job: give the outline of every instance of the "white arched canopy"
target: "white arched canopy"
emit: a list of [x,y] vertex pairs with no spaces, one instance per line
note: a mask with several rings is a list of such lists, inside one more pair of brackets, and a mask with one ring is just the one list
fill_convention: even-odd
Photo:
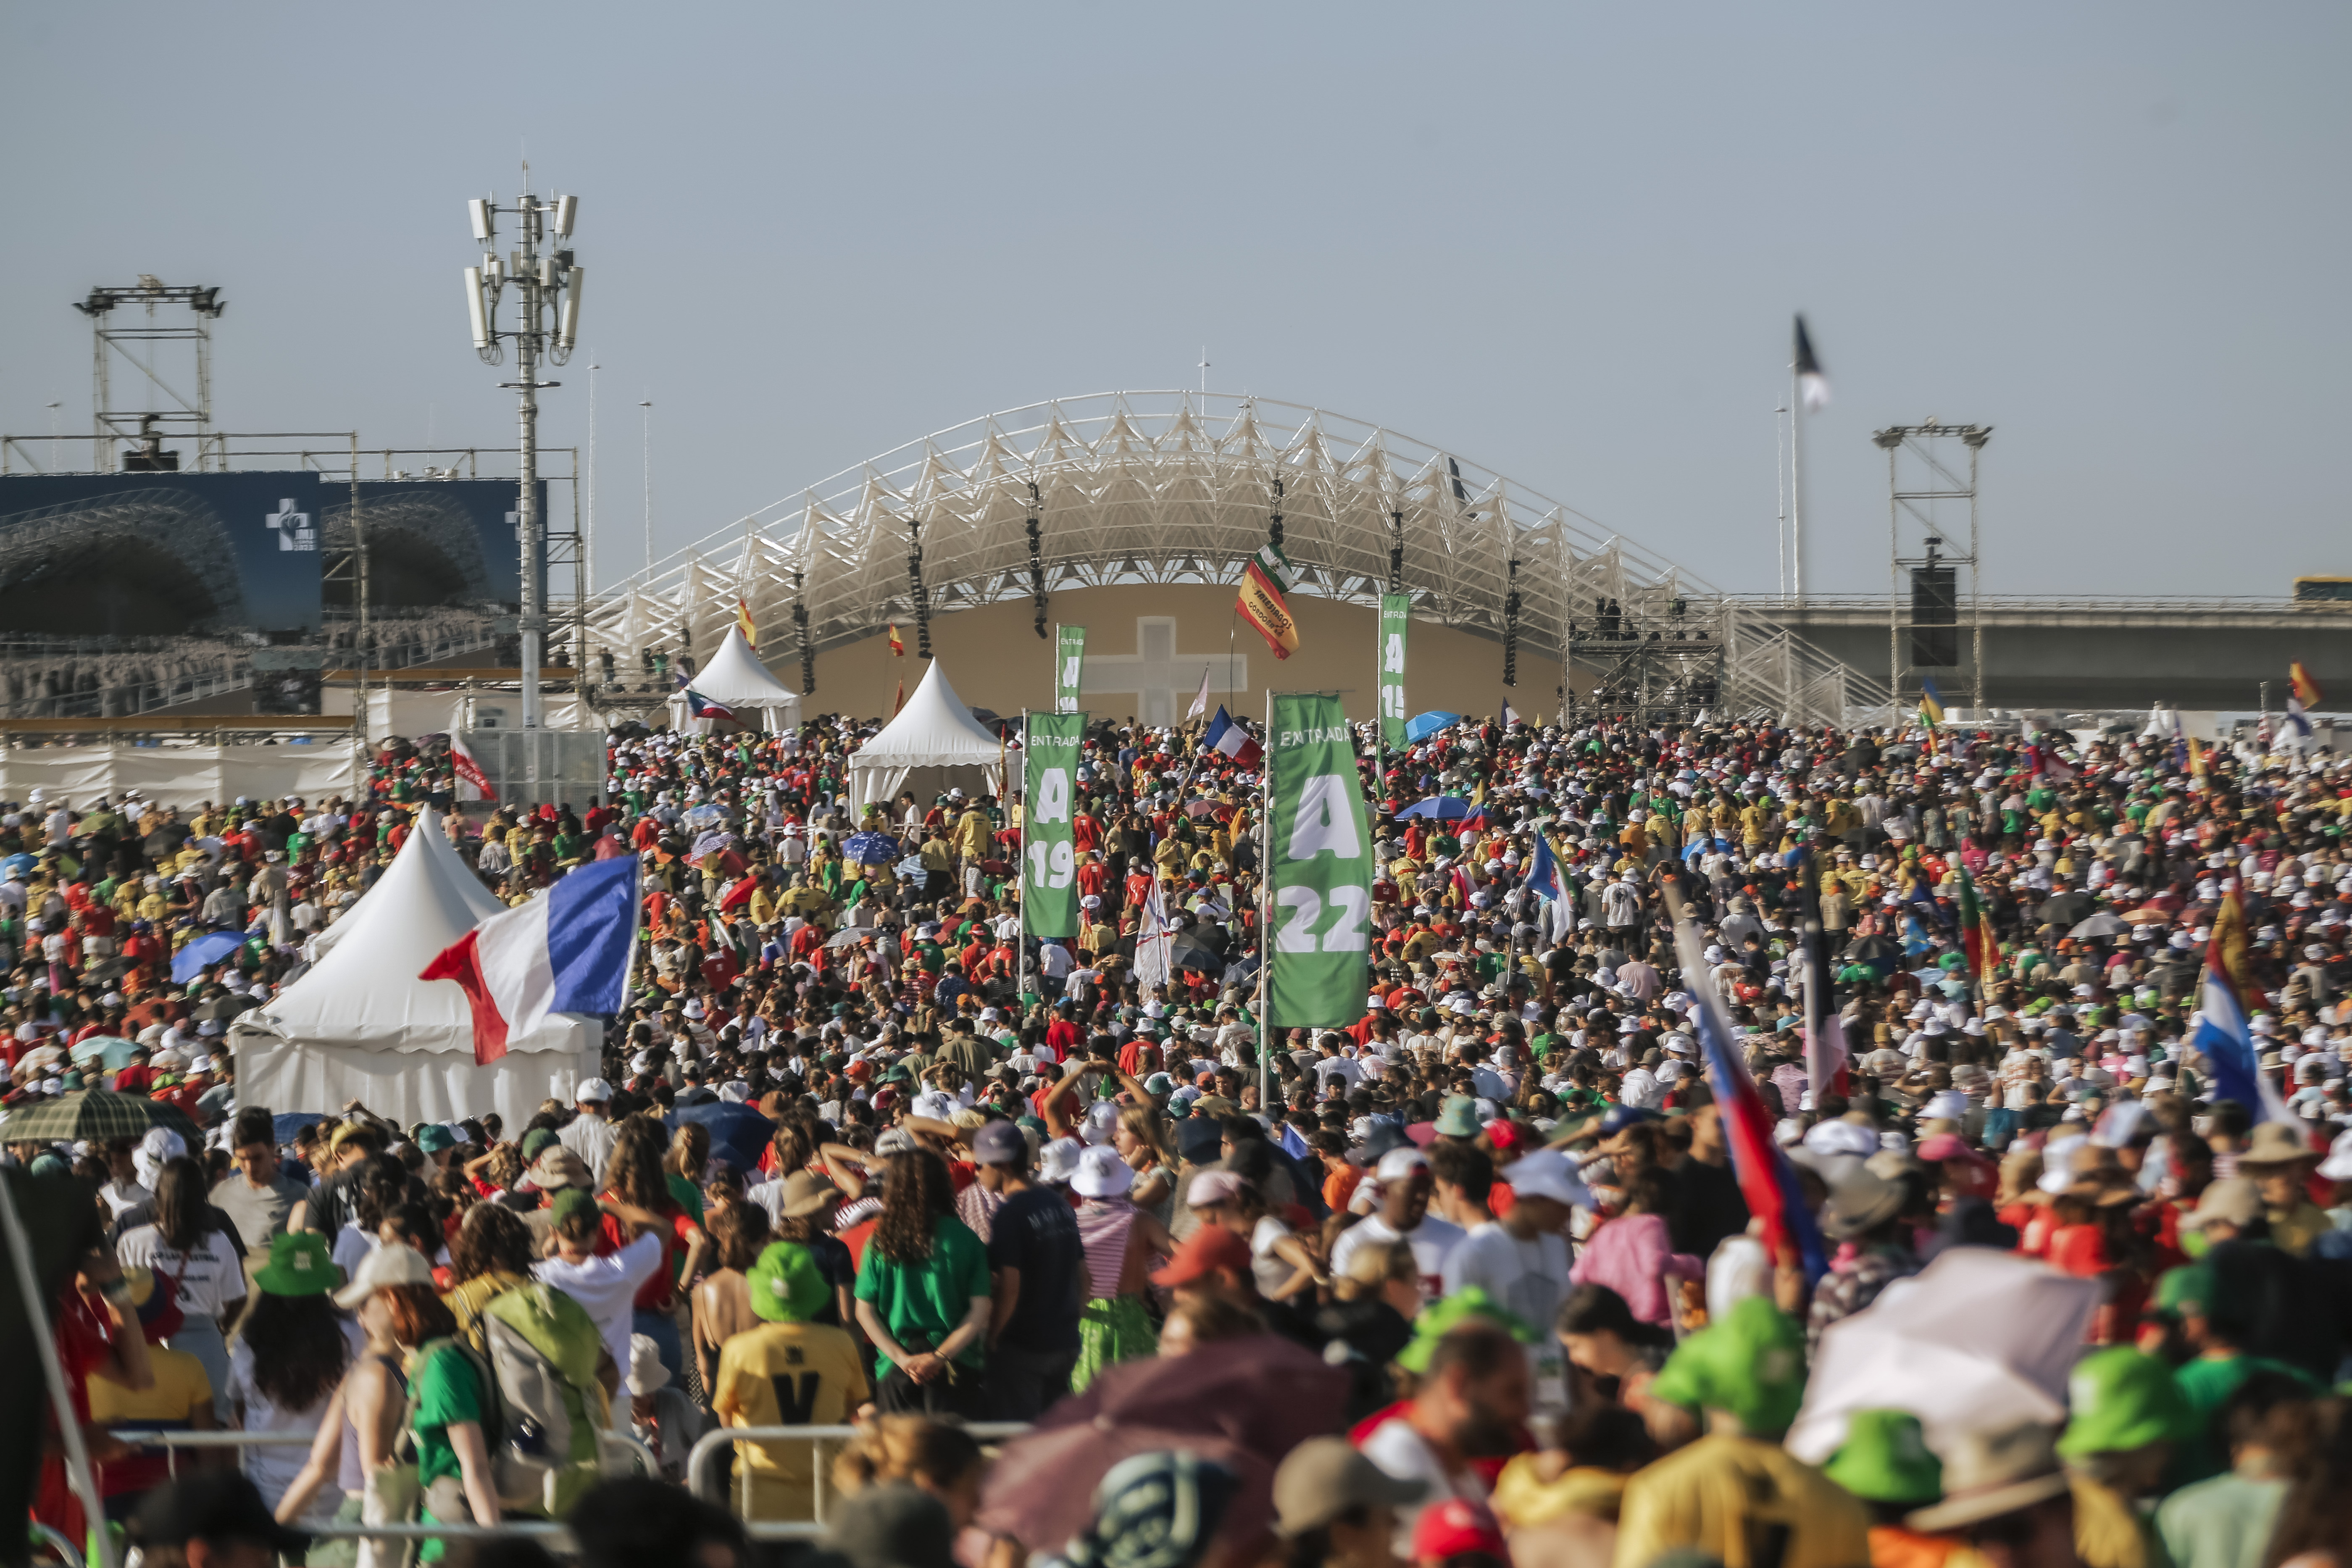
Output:
[[745,603],[779,660],[856,641],[885,626],[1007,600],[1046,600],[1058,590],[1120,584],[1232,584],[1280,518],[1283,547],[1310,595],[1369,604],[1398,580],[1420,618],[1568,657],[1574,645],[1657,637],[1713,643],[1724,651],[1720,708],[1826,720],[1887,700],[1883,688],[1685,571],[1654,557],[1563,505],[1433,446],[1356,420],[1276,400],[1157,391],[1065,399],[982,418],[887,453],[701,541],[601,600],[591,613],[589,640],[626,663],[656,643],[713,647]]

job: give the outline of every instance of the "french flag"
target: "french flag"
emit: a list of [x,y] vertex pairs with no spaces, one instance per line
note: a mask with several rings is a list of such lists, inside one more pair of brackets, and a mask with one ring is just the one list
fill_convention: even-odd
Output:
[[[1722,1121],[1739,1188],[1750,1213],[1762,1218],[1764,1246],[1776,1261],[1793,1247],[1809,1282],[1817,1281],[1828,1271],[1827,1253],[1814,1216],[1805,1205],[1793,1166],[1773,1139],[1773,1123],[1712,988],[1702,983],[1691,986],[1698,1000],[1693,1015],[1704,1057],[1706,1076]],[[1687,918],[1677,921],[1675,937],[1683,969],[1690,976],[1707,974],[1703,939]]]
[[1202,736],[1201,745],[1202,750],[1217,752],[1245,767],[1255,764],[1263,754],[1263,747],[1229,716],[1222,704]]
[[476,1065],[487,1066],[506,1055],[509,1038],[528,1037],[553,1012],[611,1016],[621,1009],[635,952],[638,860],[632,855],[583,864],[521,907],[489,917],[436,957],[418,976],[424,980],[452,980],[463,988],[472,1011]]

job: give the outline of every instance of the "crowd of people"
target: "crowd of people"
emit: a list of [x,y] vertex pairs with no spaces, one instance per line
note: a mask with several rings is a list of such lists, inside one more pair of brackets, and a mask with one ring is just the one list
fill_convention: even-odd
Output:
[[[1097,722],[1083,742],[1071,823],[1081,915],[1075,936],[1040,941],[1020,920],[1018,777],[852,808],[844,761],[878,724],[826,716],[784,734],[615,733],[600,798],[529,810],[465,801],[437,745],[387,748],[354,800],[29,800],[0,816],[8,1120],[101,1089],[152,1108],[112,1135],[55,1142],[1,1132],[11,1191],[76,1261],[53,1300],[53,1336],[98,1458],[104,1510],[163,1562],[202,1539],[300,1557],[306,1527],[564,1517],[588,1562],[751,1562],[759,1551],[829,1551],[857,1568],[1010,1568],[1031,1557],[1087,1566],[1876,1568],[2352,1568],[2352,766],[2259,740],[2207,752],[2161,733],[1465,721],[1398,749],[1359,734],[1379,869],[1361,1016],[1291,1028],[1262,1017],[1261,781],[1188,731]],[[601,1072],[515,1127],[494,1113],[401,1127],[366,1107],[245,1105],[219,1041],[228,1021],[301,977],[314,942],[420,833],[440,833],[509,904],[592,861],[637,856],[643,920],[626,1007],[607,1022]],[[1825,1386],[1842,1345],[1998,1265],[2017,1294],[1986,1303],[2009,1358],[1973,1360],[1959,1398],[1888,1379],[1883,1403]],[[846,1442],[751,1436],[720,1455],[727,1509],[685,1492],[688,1454],[712,1430],[844,1425]],[[167,1457],[106,1434],[173,1427],[287,1435],[233,1456]],[[85,1521],[52,1450],[34,1512],[77,1541]],[[823,1546],[754,1546],[743,1523],[823,1520]],[[2246,1020],[2244,1068],[2211,1048],[2217,984]],[[1146,906],[1173,918],[1172,967],[1138,962]],[[309,1560],[392,1562],[398,1549],[320,1535]],[[174,955],[226,931],[243,942],[177,980]]]

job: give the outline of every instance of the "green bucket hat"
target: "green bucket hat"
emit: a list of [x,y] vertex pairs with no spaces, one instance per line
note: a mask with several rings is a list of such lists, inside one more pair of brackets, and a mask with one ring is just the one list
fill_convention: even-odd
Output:
[[1776,1439],[1789,1428],[1801,1406],[1807,1373],[1802,1328],[1764,1297],[1750,1297],[1739,1302],[1723,1320],[1688,1337],[1675,1349],[1652,1385],[1652,1396],[1676,1405],[1721,1411],[1737,1418],[1749,1435]]
[[1434,1123],[1434,1132],[1439,1135],[1460,1138],[1474,1138],[1481,1129],[1475,1114],[1475,1102],[1471,1097],[1456,1095],[1445,1101]]
[[747,1287],[754,1314],[767,1321],[805,1322],[821,1311],[830,1292],[810,1248],[800,1243],[776,1241],[764,1249],[747,1275]]
[[535,1160],[541,1152],[550,1145],[560,1142],[554,1130],[536,1127],[524,1134],[520,1145],[522,1158],[527,1164]]
[[2169,1367],[2158,1358],[2125,1346],[2099,1351],[2079,1361],[2069,1379],[2070,1421],[2055,1447],[2062,1458],[2075,1460],[2093,1454],[2135,1450],[2160,1441],[2179,1441],[2193,1436],[2199,1425]]
[[321,1294],[337,1289],[341,1282],[327,1237],[314,1231],[275,1235],[270,1241],[268,1261],[255,1271],[254,1282],[264,1293],[284,1297],[298,1297]]
[[1537,1331],[1490,1296],[1481,1286],[1468,1286],[1443,1299],[1420,1314],[1413,1321],[1413,1338],[1395,1358],[1398,1365],[1417,1375],[1426,1372],[1438,1343],[1450,1331],[1475,1319],[1498,1326],[1522,1344],[1536,1344],[1540,1337]]
[[1908,1412],[1894,1410],[1862,1410],[1852,1414],[1845,1441],[1824,1465],[1823,1474],[1855,1496],[1868,1502],[1919,1507],[1939,1500],[1943,1493],[1941,1463],[1927,1446],[1920,1421]]
[[2200,1313],[2212,1296],[2213,1279],[2210,1268],[2200,1264],[2170,1268],[2160,1276],[2149,1313],[2169,1322],[2179,1322],[2186,1308],[2196,1308]]

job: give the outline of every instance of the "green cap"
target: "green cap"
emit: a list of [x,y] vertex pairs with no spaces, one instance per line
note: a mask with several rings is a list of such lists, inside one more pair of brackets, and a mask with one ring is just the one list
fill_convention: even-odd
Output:
[[255,1271],[254,1282],[264,1293],[284,1297],[299,1297],[324,1293],[338,1288],[341,1282],[328,1238],[322,1233],[306,1232],[280,1233],[271,1237],[268,1262]]
[[532,1162],[549,1145],[559,1142],[557,1134],[552,1129],[538,1128],[524,1133],[520,1146],[522,1158],[526,1163]]
[[1454,1330],[1475,1319],[1502,1328],[1522,1344],[1534,1344],[1540,1337],[1536,1331],[1478,1286],[1465,1287],[1432,1305],[1413,1321],[1413,1338],[1395,1358],[1398,1365],[1417,1375],[1426,1372],[1438,1342]]
[[2200,1264],[2176,1268],[2167,1270],[2159,1277],[2150,1313],[2169,1321],[2179,1321],[2185,1309],[2203,1309],[2213,1296],[2213,1276],[2209,1267]]
[[1721,1321],[1685,1339],[1674,1352],[1652,1385],[1652,1396],[1674,1404],[1721,1411],[1737,1418],[1750,1436],[1777,1439],[1793,1421],[1801,1402],[1807,1373],[1802,1328],[1763,1296],[1741,1300]]
[[829,1290],[809,1247],[796,1242],[775,1242],[767,1247],[746,1275],[747,1289],[754,1314],[767,1321],[805,1322],[823,1310]]
[[2062,1457],[2074,1460],[2092,1454],[2131,1451],[2159,1442],[2182,1440],[2193,1435],[2199,1424],[2167,1363],[2126,1346],[2095,1352],[2077,1363],[2069,1380],[2070,1421],[2055,1447]]
[[456,1137],[446,1125],[439,1123],[425,1123],[417,1131],[414,1142],[422,1152],[431,1154],[444,1152],[456,1146]]
[[593,1218],[599,1215],[599,1206],[594,1197],[587,1191],[575,1187],[566,1187],[558,1194],[551,1206],[555,1225],[561,1226],[576,1215],[586,1215]]
[[1864,1501],[1916,1507],[1937,1501],[1942,1496],[1941,1463],[1927,1446],[1919,1419],[1906,1410],[1864,1410],[1852,1413],[1846,1439],[1823,1467],[1824,1475]]

